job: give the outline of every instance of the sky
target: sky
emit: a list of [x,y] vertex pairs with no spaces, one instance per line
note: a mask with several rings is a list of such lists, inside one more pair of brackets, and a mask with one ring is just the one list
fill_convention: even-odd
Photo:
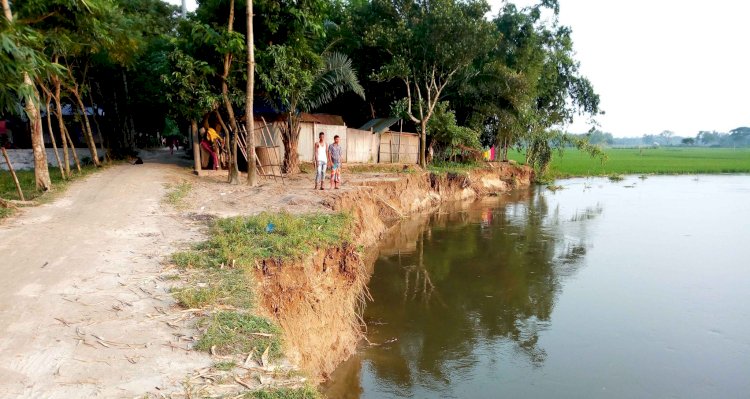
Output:
[[[750,0],[683,1],[679,0],[632,0],[626,1],[560,0],[560,23],[572,27],[574,44],[582,74],[590,79],[601,100],[601,107],[606,113],[597,117],[600,129],[619,137],[634,137],[670,130],[679,136],[694,136],[701,130],[727,131],[740,126],[750,126],[750,31],[746,21],[750,13]],[[583,132],[589,129],[584,117],[567,127],[570,132]],[[488,0],[495,15],[505,1],[501,0]],[[512,0],[519,6],[534,4],[534,0]],[[195,9],[195,0],[187,0],[189,10]],[[167,0],[174,4],[180,4],[180,0]]]

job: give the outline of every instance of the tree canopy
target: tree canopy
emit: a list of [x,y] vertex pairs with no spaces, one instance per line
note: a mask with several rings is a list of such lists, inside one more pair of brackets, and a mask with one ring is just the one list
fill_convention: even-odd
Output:
[[[564,127],[580,114],[593,119],[599,112],[599,99],[590,82],[579,72],[569,28],[558,23],[559,5],[556,0],[542,0],[534,6],[522,8],[507,3],[495,18],[488,18],[489,5],[483,0],[254,0],[254,10],[255,106],[278,113],[288,123],[282,130],[286,150],[285,170],[297,172],[296,146],[300,112],[322,111],[339,114],[353,127],[373,117],[403,116],[406,127],[421,134],[421,164],[426,164],[426,150],[431,147],[437,158],[447,159],[464,150],[490,145],[527,150],[529,164],[545,165],[553,149],[563,144],[579,145],[579,137],[565,136]],[[60,141],[66,164],[70,147],[87,145],[96,164],[102,156],[121,156],[135,147],[152,145],[165,134],[185,134],[191,125],[203,124],[235,132],[245,112],[248,63],[246,56],[247,19],[233,17],[244,14],[247,0],[200,0],[196,11],[181,19],[177,8],[158,0],[14,0],[11,18],[0,21],[0,105],[3,114],[20,113],[24,104],[48,105],[55,118],[48,122],[51,137]],[[731,132],[736,143],[747,142],[745,131]],[[72,109],[75,115],[63,117],[63,109]],[[23,84],[26,73],[33,84]]]

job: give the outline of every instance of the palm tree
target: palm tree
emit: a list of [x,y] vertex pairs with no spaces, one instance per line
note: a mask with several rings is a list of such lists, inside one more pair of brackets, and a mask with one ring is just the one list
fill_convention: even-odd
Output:
[[299,60],[287,52],[282,45],[274,49],[276,68],[273,75],[260,75],[266,87],[271,87],[269,95],[281,97],[281,104],[285,107],[281,111],[286,114],[286,120],[281,129],[283,142],[285,150],[284,161],[284,169],[286,173],[299,173],[299,157],[297,151],[301,124],[301,112],[308,112],[330,102],[339,95],[351,91],[365,99],[364,89],[359,82],[351,60],[346,55],[336,52],[328,52],[321,54],[322,62],[308,75],[310,79],[299,79],[305,74]]

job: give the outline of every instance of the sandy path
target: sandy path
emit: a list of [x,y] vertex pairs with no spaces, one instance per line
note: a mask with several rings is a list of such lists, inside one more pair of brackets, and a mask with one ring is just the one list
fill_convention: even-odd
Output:
[[100,397],[135,397],[145,392],[174,391],[190,371],[211,364],[207,355],[168,346],[189,347],[192,331],[168,295],[169,282],[159,278],[164,256],[175,249],[175,244],[198,239],[197,227],[188,225],[185,219],[175,217],[169,207],[160,203],[165,193],[164,183],[186,173],[168,162],[169,154],[161,153],[157,159],[145,159],[145,165],[121,165],[110,168],[73,184],[66,193],[52,203],[28,209],[19,217],[0,226],[0,397],[43,398]]

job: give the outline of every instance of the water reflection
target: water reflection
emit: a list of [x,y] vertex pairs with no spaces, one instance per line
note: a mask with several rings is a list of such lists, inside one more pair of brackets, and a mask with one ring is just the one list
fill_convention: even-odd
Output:
[[604,210],[600,203],[563,217],[558,207],[550,209],[544,193],[525,191],[473,204],[463,209],[447,209],[430,216],[403,221],[384,244],[369,287],[374,300],[365,311],[369,343],[355,356],[338,369],[326,391],[328,398],[360,398],[363,384],[370,385],[367,397],[460,397],[461,385],[483,377],[478,376],[480,362],[521,362],[532,368],[541,366],[548,355],[539,344],[539,334],[548,328],[556,297],[564,279],[574,274],[587,252],[586,225]]

